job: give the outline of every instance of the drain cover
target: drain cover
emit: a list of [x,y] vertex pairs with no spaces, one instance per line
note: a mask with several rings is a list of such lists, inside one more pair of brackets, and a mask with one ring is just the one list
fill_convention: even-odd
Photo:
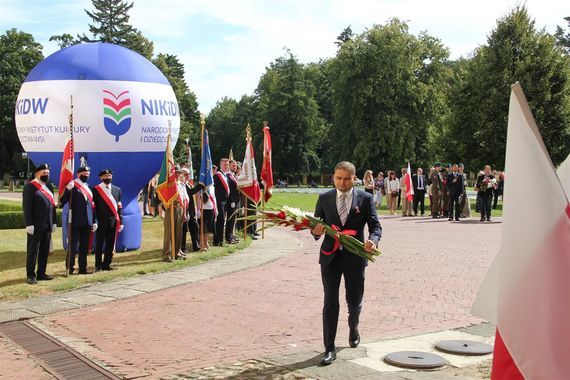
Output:
[[438,368],[443,366],[448,363],[444,358],[438,355],[426,352],[414,351],[400,351],[388,354],[384,357],[384,361],[389,364],[392,365],[405,368],[420,369],[429,369]]
[[489,354],[493,352],[493,346],[483,343],[475,341],[463,340],[445,340],[437,343],[435,347],[440,351],[452,354],[467,355],[484,355]]

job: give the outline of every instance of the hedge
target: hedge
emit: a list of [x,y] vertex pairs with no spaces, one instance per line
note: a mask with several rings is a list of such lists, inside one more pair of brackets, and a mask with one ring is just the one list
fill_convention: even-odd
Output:
[[13,211],[17,211],[21,212],[22,210],[22,205],[14,202],[1,202],[0,200],[0,212]]
[[[16,229],[25,228],[25,225],[22,211],[2,211],[0,214],[0,230],[7,229]],[[57,209],[57,222],[58,226],[61,226],[61,210]]]

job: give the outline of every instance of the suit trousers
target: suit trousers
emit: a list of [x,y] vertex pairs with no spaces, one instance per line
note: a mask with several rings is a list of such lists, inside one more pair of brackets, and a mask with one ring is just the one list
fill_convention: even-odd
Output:
[[51,236],[51,229],[47,229],[43,231],[34,231],[34,235],[27,234],[27,261],[26,265],[27,277],[36,277],[36,261],[37,263],[37,276],[40,277],[45,275],[48,259],[49,247]]
[[227,218],[225,226],[225,236],[226,242],[231,243],[232,241],[235,237],[234,231],[237,214],[238,207],[231,207],[231,203],[227,203]]
[[190,232],[190,237],[192,244],[192,250],[195,252],[200,250],[199,239],[200,239],[199,232],[199,227],[195,216],[189,216],[187,222],[184,222],[182,228],[182,239],[181,248],[186,250],[186,236],[187,232]]
[[336,349],[335,344],[338,322],[339,310],[339,290],[341,277],[344,276],[346,295],[346,300],[348,307],[348,323],[350,329],[358,328],[360,314],[362,307],[362,301],[364,292],[365,266],[348,266],[345,258],[343,261],[343,255],[351,255],[351,252],[343,252],[342,249],[334,255],[336,255],[333,261],[328,265],[321,264],[321,274],[324,291],[323,324],[323,338],[325,351],[332,351]]
[[[165,209],[164,226],[163,248],[162,257],[164,258],[168,257],[172,257],[172,250],[173,248],[176,256],[179,252],[181,250],[182,242],[183,209],[178,202],[174,202],[170,207]],[[172,218],[171,213],[173,209],[174,215],[174,247],[172,247],[171,240],[172,240],[171,219]]]
[[75,265],[75,257],[78,253],[78,263],[79,271],[86,271],[87,267],[87,256],[89,247],[89,239],[91,228],[90,226],[83,226],[85,227],[72,228],[72,247],[70,259],[69,268],[71,271]]
[[[99,224],[96,234],[95,255],[95,265],[96,269],[102,269],[109,268],[112,262],[113,253],[115,246],[116,232],[117,234],[116,226],[107,223],[103,224]],[[103,255],[103,249],[104,251],[104,258]]]
[[424,202],[425,204],[425,190],[417,189],[415,193],[414,192],[413,205],[413,211],[415,216],[417,214],[418,206],[418,202],[419,204],[421,213],[423,216],[425,208]]
[[439,216],[441,205],[441,193],[438,189],[432,188],[432,194],[433,204],[431,205],[432,211],[432,216]]
[[218,212],[215,223],[215,230],[213,240],[214,245],[222,244],[224,239],[224,229],[226,222],[227,202],[223,201],[219,201],[217,204]]
[[[462,193],[458,192],[456,193],[451,191],[448,197],[448,207],[447,207],[449,215],[449,218],[453,218],[453,215],[457,221],[460,218],[461,210],[459,199]],[[455,216],[454,213],[454,208],[455,210]]]

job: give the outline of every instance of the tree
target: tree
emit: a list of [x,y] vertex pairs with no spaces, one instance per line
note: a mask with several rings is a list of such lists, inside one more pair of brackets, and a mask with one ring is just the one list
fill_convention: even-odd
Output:
[[[227,158],[230,148],[234,149],[234,145],[243,127],[237,120],[237,112],[238,102],[234,99],[228,97],[224,97],[217,102],[208,115],[207,120],[207,127],[209,132],[210,142],[210,146],[213,162],[218,162],[223,156]],[[233,151],[237,154],[239,152]]]
[[546,146],[554,163],[560,163],[570,152],[570,115],[569,60],[553,36],[548,34],[543,30],[537,31],[525,7],[517,7],[509,14],[497,22],[497,26],[488,37],[487,44],[476,50],[475,55],[465,66],[465,71],[457,88],[452,91],[452,110],[454,115],[450,127],[450,144],[458,146],[458,150],[475,170],[482,168],[486,164],[500,168],[504,168],[509,101],[512,83],[520,81]]
[[[256,90],[258,106],[258,116],[260,120],[267,120],[271,129],[273,150],[273,170],[276,177],[285,177],[297,174],[307,175],[320,173],[320,159],[316,151],[320,135],[324,122],[319,112],[317,103],[315,99],[315,87],[307,77],[305,69],[291,52],[287,50],[287,55],[279,58],[273,62],[263,75]],[[253,138],[256,143],[256,135],[261,137],[261,133],[256,133]]]
[[330,77],[334,103],[334,124],[329,132],[335,161],[349,160],[355,163],[359,171],[398,168],[408,161],[424,163],[430,160],[429,131],[440,123],[446,111],[445,93],[449,71],[447,64],[448,50],[435,38],[423,33],[418,36],[411,35],[406,24],[394,18],[385,25],[378,25],[342,44],[331,64]]
[[[566,52],[570,55],[570,30],[566,32],[564,30],[561,26],[557,26],[557,30],[555,34],[556,37],[559,45],[565,48]],[[570,28],[570,17],[565,17],[564,19],[568,24],[569,30]]]
[[128,12],[132,9],[134,2],[129,3],[123,0],[92,0],[92,4],[96,9],[92,12],[85,10],[88,16],[92,19],[93,23],[89,25],[89,30],[97,41],[125,45],[130,34],[134,33],[135,29],[129,24],[129,17]]
[[350,24],[349,26],[345,28],[337,38],[337,41],[334,43],[338,45],[336,46],[340,46],[344,43],[351,40],[353,38],[354,34],[352,30]]
[[49,38],[49,42],[53,41],[57,42],[60,49],[64,49],[65,48],[76,44],[79,43],[71,34],[65,33],[64,34],[58,35],[54,35]]
[[14,117],[14,111],[17,97],[21,86],[29,72],[43,59],[42,45],[36,42],[31,34],[14,29],[10,29],[4,34],[0,35],[0,79],[0,173],[13,173],[19,171],[25,171],[25,162],[20,158],[23,150],[17,135]]

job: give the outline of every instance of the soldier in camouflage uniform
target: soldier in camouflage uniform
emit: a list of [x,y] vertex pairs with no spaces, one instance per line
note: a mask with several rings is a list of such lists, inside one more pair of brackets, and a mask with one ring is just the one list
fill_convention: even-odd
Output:
[[432,185],[431,189],[432,193],[432,203],[431,207],[432,211],[432,218],[439,218],[439,212],[441,205],[442,198],[441,200],[443,183],[440,174],[441,164],[437,162],[434,166],[434,169],[430,177],[430,181]]

